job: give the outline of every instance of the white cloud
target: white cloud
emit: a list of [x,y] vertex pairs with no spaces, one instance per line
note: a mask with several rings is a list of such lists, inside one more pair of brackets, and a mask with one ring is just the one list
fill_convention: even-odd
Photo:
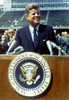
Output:
[[3,0],[0,0],[0,5],[3,4]]

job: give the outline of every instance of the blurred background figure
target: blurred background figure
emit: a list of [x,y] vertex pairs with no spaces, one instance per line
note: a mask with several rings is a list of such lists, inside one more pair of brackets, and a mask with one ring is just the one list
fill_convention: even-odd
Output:
[[66,53],[67,47],[66,45],[67,41],[67,37],[68,33],[65,31],[61,33],[61,37],[60,44],[61,49],[65,51]]
[[4,34],[7,38],[8,34],[8,30],[5,30]]
[[3,47],[3,45],[5,42],[5,40],[8,35],[8,31],[5,31],[1,37],[0,46],[0,54],[4,53],[4,50],[5,52],[7,48],[5,47]]
[[13,29],[9,29],[8,31],[3,34],[5,35],[2,35],[1,41],[2,53],[5,54],[11,44],[15,38],[14,34],[15,36],[15,31]]
[[69,33],[67,36],[67,40],[66,44],[67,48],[66,51],[69,56]]

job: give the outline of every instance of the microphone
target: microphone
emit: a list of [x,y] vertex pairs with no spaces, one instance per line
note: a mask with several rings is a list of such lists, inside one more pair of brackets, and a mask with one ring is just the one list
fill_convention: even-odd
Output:
[[7,54],[13,50],[17,43],[17,42],[18,41],[14,40],[9,47],[6,53]]
[[19,46],[15,49],[14,50],[13,52],[9,52],[8,54],[10,55],[19,54],[23,52],[24,50],[25,49],[21,46]]
[[51,46],[52,44],[53,48],[58,48],[56,49],[60,50],[62,49],[53,42],[51,42]]
[[51,44],[53,47],[54,48],[55,48],[61,51],[63,54],[68,56],[68,54],[58,46],[53,42],[51,42]]
[[49,39],[47,42],[46,40],[46,44],[50,52],[50,55],[53,55],[52,47],[51,42]]
[[24,50],[25,49],[21,46],[19,46],[15,49],[14,49],[13,53],[16,54],[14,53],[18,54],[22,53]]

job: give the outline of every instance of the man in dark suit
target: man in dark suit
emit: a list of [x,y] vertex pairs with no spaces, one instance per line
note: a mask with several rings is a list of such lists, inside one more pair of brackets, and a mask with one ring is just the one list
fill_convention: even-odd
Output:
[[6,53],[6,52],[11,44],[13,40],[13,37],[15,33],[13,29],[10,29],[7,31],[8,33],[7,37],[4,32],[4,35],[1,35],[3,36],[1,37],[6,39],[2,39],[1,43],[2,49],[2,53]]
[[[40,22],[40,13],[39,8],[37,4],[30,4],[26,7],[25,12],[25,16],[28,21],[29,21],[29,25],[20,29],[17,31],[15,40],[17,41],[18,45],[24,46],[23,47],[25,52],[28,51],[32,52],[36,52],[40,54],[52,54],[52,50],[50,42],[48,44],[47,41],[49,40],[55,42],[56,41],[54,33],[52,27],[47,25],[41,25]],[[36,27],[36,31],[34,33],[34,31]],[[34,35],[35,34],[37,35]],[[38,39],[35,39],[36,38]]]

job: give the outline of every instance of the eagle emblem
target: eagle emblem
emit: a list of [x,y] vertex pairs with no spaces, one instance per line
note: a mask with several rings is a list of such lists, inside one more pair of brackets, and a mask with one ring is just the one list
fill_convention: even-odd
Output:
[[22,73],[22,74],[19,75],[19,78],[21,82],[26,82],[27,85],[37,84],[35,83],[40,79],[40,75],[37,75],[36,77],[37,69],[38,71],[38,66],[32,63],[27,63],[23,64],[20,68],[20,69]]

